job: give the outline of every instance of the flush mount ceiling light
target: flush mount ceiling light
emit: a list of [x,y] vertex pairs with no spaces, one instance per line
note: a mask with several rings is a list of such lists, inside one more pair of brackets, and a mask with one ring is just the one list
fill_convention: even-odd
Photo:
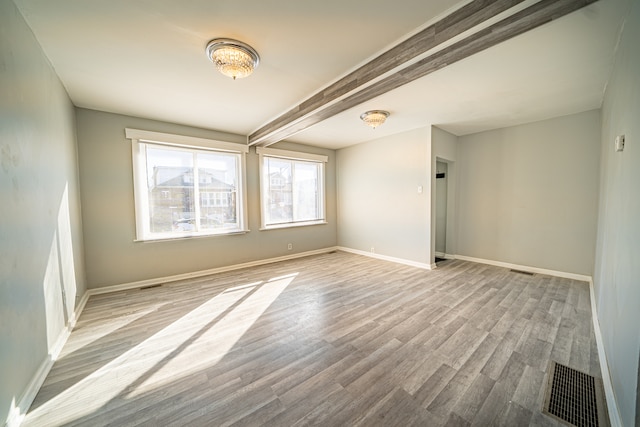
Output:
[[242,42],[236,40],[223,38],[218,38],[210,41],[206,48],[206,53],[208,57],[215,65],[218,70],[223,74],[234,79],[248,77],[258,65],[260,60],[258,53],[250,46]]
[[387,118],[390,114],[388,111],[378,110],[373,110],[363,113],[360,117],[362,121],[366,124],[374,129],[384,123]]

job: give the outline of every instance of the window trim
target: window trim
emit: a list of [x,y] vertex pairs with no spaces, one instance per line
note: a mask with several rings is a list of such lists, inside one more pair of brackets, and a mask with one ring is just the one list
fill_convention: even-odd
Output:
[[[309,153],[262,147],[256,147],[256,152],[259,156],[260,206],[261,231],[314,225],[327,224],[326,217],[326,169],[325,165],[328,161],[328,156]],[[265,224],[265,201],[264,192],[266,183],[264,178],[263,169],[264,157],[278,158],[289,160],[311,162],[318,163],[320,167],[321,177],[319,184],[321,192],[320,202],[321,206],[321,218],[317,220],[269,224]]]
[[[245,145],[209,139],[134,129],[125,127],[125,138],[131,140],[135,223],[135,237],[134,242],[169,241],[188,238],[225,236],[237,234],[243,234],[249,232],[248,225],[247,201],[246,166],[246,155],[250,148]],[[140,144],[150,144],[187,149],[193,149],[236,154],[239,154],[238,192],[241,193],[238,216],[240,223],[238,229],[226,232],[202,232],[182,233],[174,235],[166,234],[151,237],[148,224],[149,210],[146,184],[147,180],[146,162],[142,163],[140,159],[147,147]]]
[[207,149],[218,151],[223,151],[248,154],[249,147],[241,144],[209,139],[150,131],[129,128],[125,128],[125,136],[133,142],[139,142],[139,141],[164,145],[171,145],[184,148]]

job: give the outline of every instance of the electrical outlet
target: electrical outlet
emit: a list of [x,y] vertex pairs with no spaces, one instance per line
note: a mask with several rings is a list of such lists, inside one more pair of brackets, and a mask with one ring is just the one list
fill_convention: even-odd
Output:
[[624,150],[625,140],[625,135],[617,135],[615,139],[615,151],[618,152],[622,151]]
[[375,248],[373,247],[371,247],[370,251],[371,253],[375,253]]
[[287,248],[288,250],[292,250],[292,243],[288,243]]

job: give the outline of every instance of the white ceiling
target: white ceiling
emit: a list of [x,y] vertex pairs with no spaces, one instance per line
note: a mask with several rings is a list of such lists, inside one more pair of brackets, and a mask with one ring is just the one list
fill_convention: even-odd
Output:
[[[232,1],[191,0],[182,2],[173,0],[14,0],[24,15],[76,106],[246,135],[425,26],[467,2],[449,0],[347,1],[236,0]],[[434,124],[457,135],[466,134],[599,108],[612,63],[617,37],[629,0],[599,0],[594,4],[436,72],[333,117],[292,137],[291,141],[331,148],[340,148],[387,135]],[[235,81],[218,74],[203,52],[208,41],[218,37],[235,38],[253,46],[261,55],[260,67],[250,77]],[[375,130],[365,127],[357,117],[366,109],[386,109],[392,113],[386,124]]]

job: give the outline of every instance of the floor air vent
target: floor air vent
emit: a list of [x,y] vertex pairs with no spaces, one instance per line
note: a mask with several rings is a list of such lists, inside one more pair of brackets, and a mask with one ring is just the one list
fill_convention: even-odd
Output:
[[592,376],[552,361],[549,365],[548,379],[544,403],[543,412],[564,423],[572,426],[605,427],[609,425],[603,397],[602,381]]
[[145,290],[150,289],[157,288],[162,286],[162,284],[157,284],[155,285],[151,285],[139,288],[141,290]]
[[519,270],[515,269],[511,269],[510,271],[515,273],[531,276],[535,275],[533,274],[535,273]]

